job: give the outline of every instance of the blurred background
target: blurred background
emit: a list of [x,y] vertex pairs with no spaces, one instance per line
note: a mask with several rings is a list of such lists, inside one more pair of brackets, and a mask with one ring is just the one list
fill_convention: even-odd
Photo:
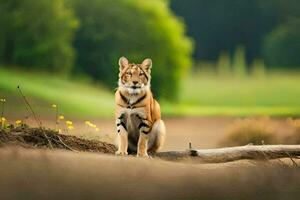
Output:
[[300,114],[300,0],[184,0],[88,0],[0,0],[0,90],[2,123],[14,123],[19,120],[36,126],[33,117],[20,92],[25,96],[36,114],[46,127],[60,129],[63,133],[79,135],[83,137],[110,141],[114,141],[114,94],[118,79],[118,58],[125,55],[131,62],[139,63],[148,56],[153,60],[152,81],[152,91],[161,104],[163,115],[167,125],[168,137],[165,149],[174,149],[187,148],[190,141],[194,147],[204,148],[226,145],[246,144],[250,142],[262,143],[300,143],[300,122],[297,118]]

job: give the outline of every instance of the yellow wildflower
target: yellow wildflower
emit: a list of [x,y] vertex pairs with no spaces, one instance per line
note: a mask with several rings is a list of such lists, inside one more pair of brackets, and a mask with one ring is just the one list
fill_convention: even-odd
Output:
[[68,120],[67,119],[66,123],[68,126],[72,126],[73,124],[73,122]]
[[85,125],[86,124],[91,127],[95,128],[96,126],[96,125],[89,121],[85,121]]
[[54,108],[57,108],[57,105],[56,104],[52,104],[53,109]]
[[4,98],[2,99],[0,99],[1,102],[6,102],[6,99]]
[[64,116],[62,115],[60,115],[58,119],[60,120],[64,120]]
[[58,133],[62,133],[62,130],[60,129],[58,129]]
[[74,129],[74,126],[70,125],[68,127],[69,131],[70,130]]
[[17,125],[19,125],[23,122],[20,120],[16,120],[15,123]]
[[5,116],[4,118],[3,116],[1,119],[2,122],[5,122],[6,120]]

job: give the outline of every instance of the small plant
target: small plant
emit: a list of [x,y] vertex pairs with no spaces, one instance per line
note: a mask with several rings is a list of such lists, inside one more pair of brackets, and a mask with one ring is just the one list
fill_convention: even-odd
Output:
[[1,124],[1,128],[4,129],[6,126],[6,118],[2,117],[0,119]]
[[66,124],[68,130],[73,130],[74,129],[73,122],[68,120],[67,119]]
[[68,120],[64,123],[66,123],[66,128],[67,129],[62,129],[60,126],[61,122],[65,119],[65,116],[64,115],[60,115],[59,110],[59,108],[57,104],[52,104],[51,106],[54,110],[55,108],[55,130],[59,132],[57,133],[62,133],[63,131],[64,130],[67,132],[68,130],[72,130],[74,129],[73,122],[72,122]]
[[4,99],[3,97],[1,100],[0,98],[1,105],[2,103],[1,110],[1,127],[4,128],[4,120],[5,122],[4,113],[4,108],[6,101],[5,97]]
[[22,121],[20,120],[16,120],[15,123],[16,127],[18,127],[22,125]]
[[276,142],[275,132],[275,128],[273,123],[269,120],[271,119],[264,117],[266,118],[249,118],[236,120],[233,124],[228,127],[226,131],[226,137],[221,141],[220,145],[223,146],[230,146],[243,145],[252,144],[256,145],[267,144],[271,144]]
[[87,128],[91,128],[96,129],[94,130],[98,132],[100,129],[93,123],[89,121],[85,121],[85,124],[89,127]]
[[[57,125],[60,126],[61,123],[59,123],[65,119],[64,115],[59,115],[57,119]],[[60,127],[57,128],[59,129],[55,129],[59,132],[57,133],[63,133],[63,129]]]
[[52,108],[56,109],[55,110],[55,130],[57,130],[57,127],[59,123],[58,112],[58,106],[56,104],[52,104]]
[[39,127],[42,127],[42,122],[38,117],[34,111],[32,107],[26,97],[23,93],[20,86],[17,86],[17,88],[19,92],[19,93],[23,100],[26,106],[27,111],[32,113],[33,116],[36,122]]

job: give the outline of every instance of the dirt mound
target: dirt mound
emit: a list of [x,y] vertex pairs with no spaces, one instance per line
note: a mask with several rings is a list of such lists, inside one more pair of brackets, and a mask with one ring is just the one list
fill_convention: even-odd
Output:
[[8,129],[0,129],[0,147],[9,146],[20,146],[26,148],[44,148],[63,149],[75,151],[98,152],[112,154],[116,151],[116,147],[112,144],[104,142],[93,140],[89,140],[83,139],[73,136],[60,134],[56,131],[48,129],[40,128],[31,128],[23,126],[23,127],[12,128]]

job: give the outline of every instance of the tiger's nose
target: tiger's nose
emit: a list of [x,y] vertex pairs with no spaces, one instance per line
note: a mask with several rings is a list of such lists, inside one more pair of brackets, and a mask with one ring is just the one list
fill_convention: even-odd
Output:
[[136,85],[137,85],[138,81],[133,81],[133,84]]

